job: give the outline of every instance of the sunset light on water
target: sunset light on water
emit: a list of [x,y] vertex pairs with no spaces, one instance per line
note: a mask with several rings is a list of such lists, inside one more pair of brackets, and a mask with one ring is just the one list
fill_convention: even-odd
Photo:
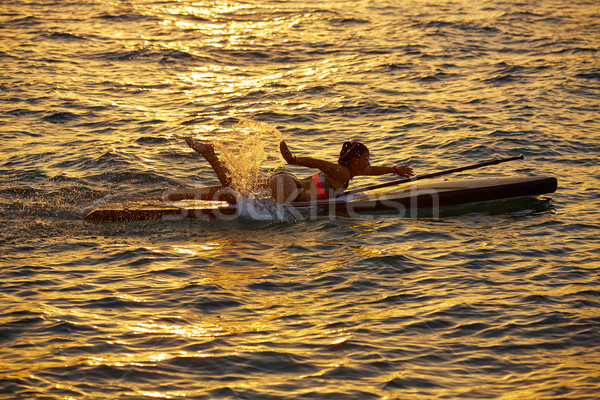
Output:
[[[0,395],[9,398],[92,399],[441,399],[596,399],[600,390],[598,362],[600,351],[598,207],[600,136],[600,9],[594,1],[487,2],[441,1],[188,1],[36,2],[8,0],[0,8],[1,59],[0,104]],[[355,212],[285,210],[260,185],[279,170],[306,179],[318,170],[286,163],[279,148],[284,139],[293,155],[337,162],[344,141],[360,141],[368,147],[370,166],[412,166],[416,176],[513,156],[511,161],[422,180],[441,189],[454,182],[519,177],[556,177],[558,189],[538,195],[461,204]],[[221,184],[207,160],[184,141],[189,137],[212,145],[230,170],[242,212],[195,219],[176,214],[153,220],[107,222],[84,220],[90,211],[107,206],[130,210],[142,201],[161,211],[167,193]],[[347,190],[394,182],[398,175],[354,176]],[[372,194],[411,192],[407,185],[372,190]]]

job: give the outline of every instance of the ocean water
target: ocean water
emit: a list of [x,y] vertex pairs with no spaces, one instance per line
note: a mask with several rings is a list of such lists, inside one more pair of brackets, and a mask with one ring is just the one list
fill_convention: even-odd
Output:
[[[600,195],[600,7],[596,1],[329,0],[316,2],[267,0],[194,2],[185,0],[61,1],[3,0],[0,11],[0,395],[7,398],[92,399],[597,399],[600,391]],[[295,153],[334,160],[344,140],[361,140],[370,147],[372,164],[394,165],[408,163],[420,174],[523,153],[526,159],[440,178],[449,179],[523,175],[557,176],[558,192],[533,198],[443,209],[438,217],[426,214],[401,217],[390,213],[291,220],[242,218],[231,221],[160,220],[125,223],[93,223],[82,220],[87,211],[106,202],[158,197],[179,185],[202,186],[218,183],[208,164],[182,141],[190,136],[236,147],[245,133],[233,128],[240,121],[255,121],[263,137],[267,164],[277,165],[277,138],[264,132],[277,128]],[[353,187],[382,182],[394,177],[356,178]],[[300,167],[285,167],[300,176],[314,172]]]

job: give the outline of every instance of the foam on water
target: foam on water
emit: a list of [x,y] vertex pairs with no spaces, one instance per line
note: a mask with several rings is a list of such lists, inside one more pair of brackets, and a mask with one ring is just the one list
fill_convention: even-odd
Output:
[[252,220],[265,221],[292,221],[299,218],[299,216],[296,210],[288,208],[274,200],[269,194],[262,191],[256,191],[239,197],[237,205],[241,217]]

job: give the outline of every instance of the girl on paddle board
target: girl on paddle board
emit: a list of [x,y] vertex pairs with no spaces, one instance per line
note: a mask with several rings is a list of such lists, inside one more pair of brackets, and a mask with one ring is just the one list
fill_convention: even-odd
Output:
[[[407,178],[413,175],[413,169],[408,165],[390,167],[384,166],[371,166],[369,162],[370,153],[367,147],[359,142],[344,142],[337,163],[310,157],[292,155],[285,142],[281,140],[280,145],[281,156],[290,164],[317,169],[321,171],[311,176],[300,180],[288,172],[280,172],[270,177],[264,185],[264,189],[270,189],[272,197],[279,202],[298,201],[306,201],[339,197],[347,188],[351,179],[357,176],[375,176],[387,174],[395,174]],[[216,154],[212,145],[186,138],[186,143],[194,150],[203,156],[213,168],[222,186],[197,189],[180,188],[167,194],[168,200],[178,200],[192,198],[206,200],[222,200],[235,204],[235,194],[228,189],[232,184],[226,167]]]

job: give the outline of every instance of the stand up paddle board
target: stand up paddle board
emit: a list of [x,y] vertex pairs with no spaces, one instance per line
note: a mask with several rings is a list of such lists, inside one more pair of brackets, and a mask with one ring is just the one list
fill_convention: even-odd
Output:
[[[390,210],[397,210],[403,216],[407,209],[432,208],[529,196],[534,196],[554,192],[557,188],[557,180],[553,177],[536,176],[526,177],[493,178],[426,183],[416,182],[398,189],[382,191],[370,191],[366,193],[351,193],[337,198],[303,202],[292,202],[280,204],[293,214],[301,218],[303,210],[310,215],[367,213]],[[206,219],[211,218],[234,219],[241,215],[252,217],[252,210],[243,209],[249,205],[213,201],[195,200],[176,202],[165,202],[158,200],[111,204],[107,204],[91,211],[85,216],[85,220],[114,222],[159,219],[188,218]]]

